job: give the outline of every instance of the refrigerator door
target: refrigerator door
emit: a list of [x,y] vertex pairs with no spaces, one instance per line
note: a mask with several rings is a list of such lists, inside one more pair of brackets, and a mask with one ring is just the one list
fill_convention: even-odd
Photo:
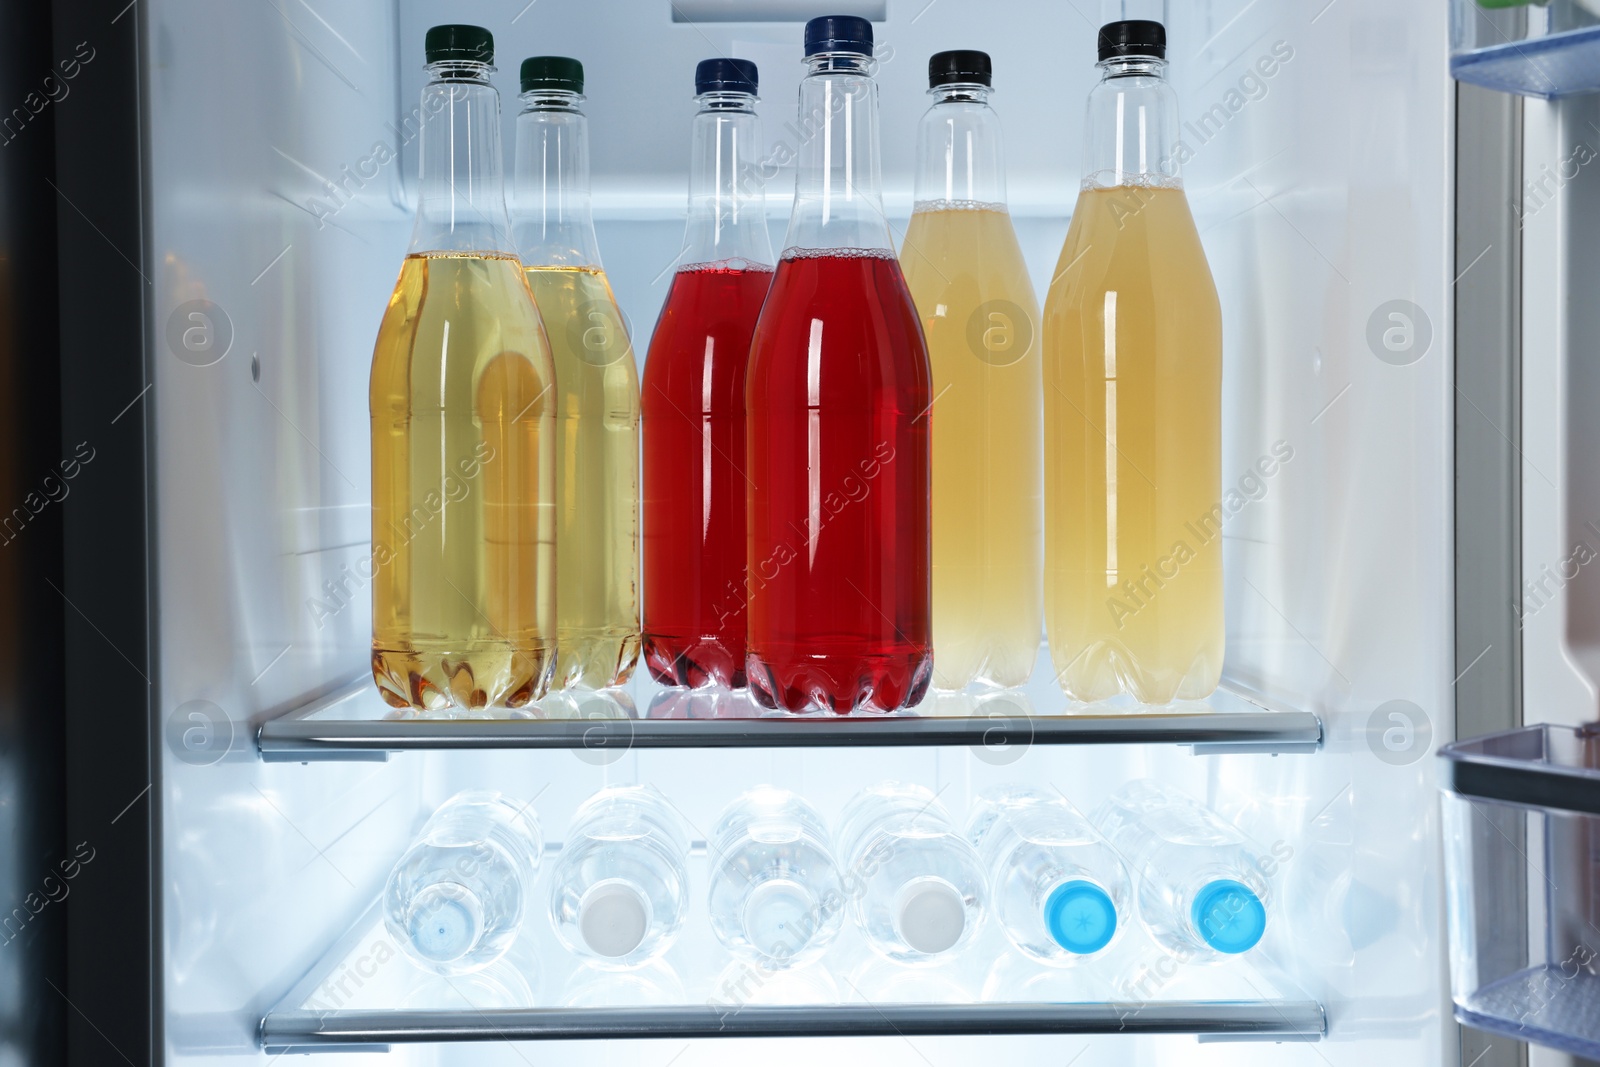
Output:
[[[957,1004],[896,1036],[735,1040],[652,1015],[603,1054],[626,1063],[800,1061],[820,1054],[899,1065],[1002,1055],[1024,1064],[1454,1064],[1457,1051],[1444,982],[1436,805],[1428,753],[1452,736],[1451,193],[1453,109],[1443,5],[1250,0],[1174,5],[1169,17],[1171,77],[1181,100],[1186,185],[1223,305],[1227,684],[1269,707],[1317,716],[1321,746],[1281,755],[1157,744],[1020,743],[999,753],[971,737],[894,748],[652,747],[422,751],[298,762],[263,760],[258,729],[366,677],[370,618],[367,374],[373,338],[409,235],[423,30],[445,16],[495,31],[508,138],[516,61],[526,54],[573,54],[586,64],[599,242],[640,358],[681,242],[693,63],[723,53],[761,65],[771,227],[780,242],[793,176],[799,23],[770,21],[760,0],[697,21],[662,0],[592,5],[463,0],[444,12],[419,0],[249,3],[148,0],[71,17],[115,75],[75,102],[125,124],[101,164],[113,188],[98,199],[89,159],[76,158],[63,186],[106,242],[78,233],[62,299],[87,374],[119,375],[149,449],[126,451],[149,513],[149,602],[102,604],[96,625],[148,624],[147,688],[127,680],[70,700],[68,724],[87,734],[147,706],[151,765],[130,747],[104,801],[133,777],[149,783],[149,862],[128,892],[152,894],[150,927],[109,931],[136,971],[147,944],[150,1059],[190,1067],[302,1047],[319,1014],[361,1011],[366,1028],[326,1042],[353,1063],[592,1063],[592,1042],[513,1042],[530,1034],[470,1010],[421,1035],[476,1044],[409,1042],[434,1003],[368,911],[411,834],[457,788],[497,788],[534,802],[554,848],[579,802],[602,785],[653,782],[700,832],[735,793],[765,781],[797,790],[833,820],[856,788],[891,776],[932,787],[960,821],[979,788],[1012,782],[1059,789],[1086,811],[1133,777],[1156,776],[1200,798],[1264,846],[1277,888],[1275,929],[1247,968],[1182,966],[1138,939],[1082,991],[1038,996],[1093,1005],[1094,1027],[994,1025],[997,942],[949,970],[884,977],[868,959],[830,962],[816,986],[729,978],[705,922],[699,882],[673,975],[587,976],[554,944],[538,900],[532,1007],[578,1012],[614,997],[727,1007],[822,1002]],[[877,25],[888,215],[898,241],[910,212],[913,133],[926,103],[925,57],[943,48],[980,47],[993,54],[1013,216],[1038,291],[1051,279],[1075,199],[1098,12],[1035,0],[998,7],[942,0],[890,9]],[[1197,1025],[1169,1025],[1173,1004],[1218,1000],[1295,1006],[1282,1023],[1249,1023],[1274,1042],[1196,1041]],[[1001,717],[1021,723],[1067,711],[1046,661]],[[94,352],[94,330],[132,323],[142,340],[142,378],[128,348]],[[76,1005],[89,1021],[126,1013],[107,987],[86,980]],[[85,929],[128,903],[106,885],[84,899]],[[106,499],[75,530],[107,538]],[[850,1035],[856,1012],[808,1030]],[[1210,1037],[1242,1036],[1214,1010]],[[643,714],[656,690],[640,684],[631,697]],[[92,586],[89,544],[74,557]],[[72,655],[106,659],[85,637]],[[107,1062],[86,1044],[74,1062]]]
[[[1578,727],[1600,719],[1600,588],[1591,565],[1599,548],[1600,476],[1592,411],[1600,393],[1592,356],[1600,328],[1589,294],[1593,284],[1600,180],[1593,162],[1599,142],[1592,126],[1600,117],[1600,97],[1585,95],[1555,101],[1525,100],[1522,112],[1525,133],[1517,192],[1511,201],[1522,246],[1520,435],[1520,546],[1517,589],[1510,599],[1523,654],[1523,700],[1526,722]],[[1586,878],[1562,879],[1559,886],[1531,873],[1526,891],[1534,905],[1528,928],[1538,938],[1548,919],[1541,905],[1547,886],[1559,901],[1551,909],[1584,908],[1591,895]],[[1567,1067],[1566,1054],[1535,1048],[1529,1062],[1537,1067]],[[1534,960],[1545,946],[1530,946]]]

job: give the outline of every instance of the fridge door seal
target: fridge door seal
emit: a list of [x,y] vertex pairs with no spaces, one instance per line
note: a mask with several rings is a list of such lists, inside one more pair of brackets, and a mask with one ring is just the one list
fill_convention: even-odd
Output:
[[161,760],[154,566],[152,367],[149,350],[148,173],[147,6],[112,0],[51,3],[53,57],[72,56],[85,45],[94,51],[72,84],[72,104],[51,108],[56,130],[55,186],[32,194],[56,198],[61,356],[61,441],[69,453],[83,441],[93,457],[62,502],[66,664],[60,688],[66,753],[66,841],[86,843],[94,859],[72,883],[67,919],[67,979],[58,993],[67,1003],[67,1064],[78,1067],[118,1061],[163,1062],[165,1008],[161,974]]

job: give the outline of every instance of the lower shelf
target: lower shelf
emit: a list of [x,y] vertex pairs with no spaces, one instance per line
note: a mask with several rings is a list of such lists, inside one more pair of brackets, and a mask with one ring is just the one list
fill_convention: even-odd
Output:
[[393,1043],[651,1038],[1024,1035],[1175,1034],[1285,1040],[1319,1040],[1326,1032],[1324,1011],[1316,1001],[1275,1000],[1255,1002],[1176,1001],[1142,1005],[1102,1003],[1023,1004],[867,1004],[741,1007],[725,1010],[702,1006],[560,1009],[498,1009],[475,1011],[273,1011],[262,1021],[261,1038],[269,1053],[302,1046],[352,1045],[369,1046]]
[[[943,965],[896,965],[874,955],[849,925],[821,960],[801,968],[768,970],[732,959],[717,945],[703,916],[695,915],[665,957],[627,971],[599,970],[577,959],[558,944],[546,923],[534,921],[504,958],[473,974],[442,978],[415,967],[388,935],[376,902],[260,1022],[260,1043],[270,1052],[319,1048],[368,1049],[403,1043],[659,1038],[1043,1035],[1193,1035],[1204,1041],[1320,1041],[1328,1028],[1323,1007],[1263,959],[1170,967],[1168,958],[1136,930],[1122,939],[1112,957],[1079,968],[1053,969],[1019,955],[991,922],[961,957]],[[1133,986],[1113,985],[1108,976],[1142,974]],[[1120,990],[1128,999],[1101,999]]]

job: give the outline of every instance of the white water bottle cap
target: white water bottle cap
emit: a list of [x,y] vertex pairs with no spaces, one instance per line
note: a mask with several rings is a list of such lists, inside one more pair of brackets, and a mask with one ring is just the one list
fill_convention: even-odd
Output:
[[897,926],[901,938],[916,952],[931,955],[947,951],[960,941],[966,926],[966,910],[964,897],[953,885],[941,878],[931,876],[911,880],[900,893]]
[[585,945],[598,956],[613,958],[623,957],[634,951],[643,940],[649,925],[649,903],[636,887],[620,880],[596,883],[583,897],[579,906],[578,926]]

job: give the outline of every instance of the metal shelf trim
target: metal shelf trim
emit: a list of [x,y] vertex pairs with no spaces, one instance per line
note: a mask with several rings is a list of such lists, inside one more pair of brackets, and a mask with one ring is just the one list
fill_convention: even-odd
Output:
[[1288,1040],[1319,1040],[1327,1031],[1322,1005],[1310,1000],[1271,1000],[1255,1002],[1176,1001],[1159,1003],[963,1004],[864,1004],[783,1007],[749,1006],[723,1011],[707,1006],[582,1009],[505,1009],[465,1012],[427,1011],[273,1011],[261,1025],[261,1041],[268,1051],[310,1045],[370,1045],[382,1043],[660,1038],[765,1037],[1158,1034],[1220,1035]]

